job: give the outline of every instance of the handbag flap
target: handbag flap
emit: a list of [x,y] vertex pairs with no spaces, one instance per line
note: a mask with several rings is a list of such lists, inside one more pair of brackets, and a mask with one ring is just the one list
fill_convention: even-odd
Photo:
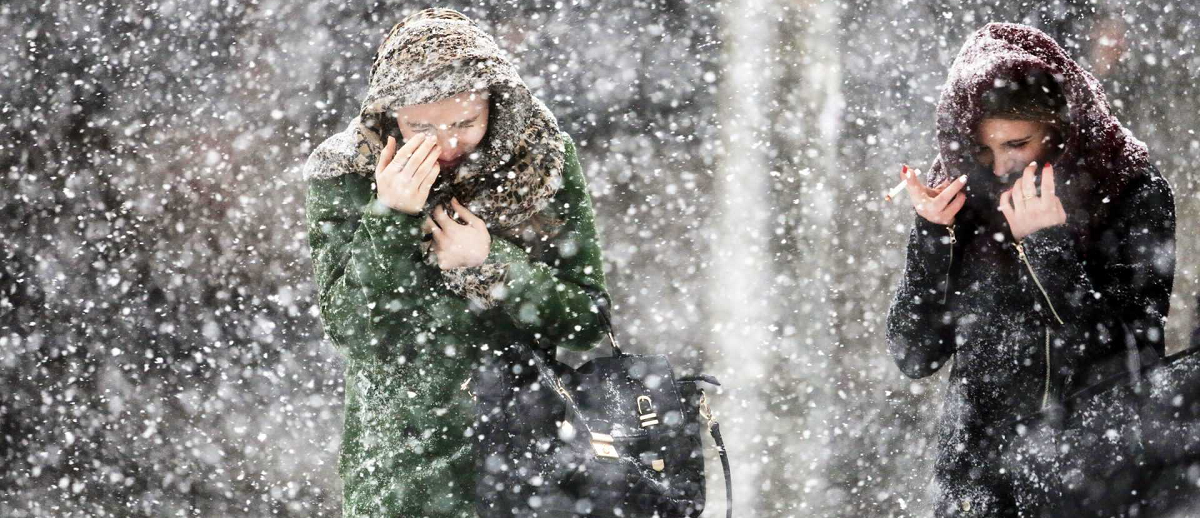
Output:
[[615,437],[639,437],[683,427],[686,420],[679,390],[669,362],[665,355],[644,355],[624,354],[620,356],[596,358],[586,363],[573,373],[579,379],[569,382],[592,428]]

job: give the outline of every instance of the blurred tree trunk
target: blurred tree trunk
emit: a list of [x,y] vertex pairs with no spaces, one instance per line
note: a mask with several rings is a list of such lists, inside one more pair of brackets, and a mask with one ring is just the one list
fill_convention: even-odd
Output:
[[[766,438],[773,421],[766,412],[765,399],[769,394],[767,382],[773,371],[766,361],[775,342],[769,328],[774,318],[770,294],[772,277],[769,178],[771,169],[769,121],[767,116],[774,99],[776,13],[771,0],[733,0],[722,7],[727,69],[721,84],[718,108],[723,129],[720,162],[713,193],[715,235],[711,241],[712,266],[708,278],[708,296],[713,318],[712,335],[717,350],[713,357],[714,371],[726,388],[717,408],[730,438],[726,442],[730,456],[737,466],[733,492],[739,514],[757,516],[769,503],[767,481],[761,477]],[[716,491],[710,493],[710,510],[722,503]]]
[[772,467],[772,487],[778,487],[772,499],[775,513],[823,513],[845,500],[847,494],[829,483],[838,475],[829,469],[836,452],[832,441],[845,430],[838,409],[846,404],[841,380],[850,373],[844,372],[839,352],[842,342],[842,297],[833,290],[845,266],[843,227],[849,225],[842,201],[855,195],[843,191],[845,181],[856,176],[843,169],[840,151],[845,114],[843,65],[839,53],[842,42],[838,27],[841,8],[828,2],[793,2],[783,18],[787,31],[782,31],[780,61],[787,71],[779,84],[780,106],[773,119],[779,171],[773,178],[773,204],[779,208],[773,221],[776,230],[774,252],[781,269],[776,280],[789,286],[779,305],[785,310],[778,320],[779,335],[775,361],[792,367],[780,370],[770,384],[773,388],[771,413],[786,417],[787,426],[778,430],[779,462]]

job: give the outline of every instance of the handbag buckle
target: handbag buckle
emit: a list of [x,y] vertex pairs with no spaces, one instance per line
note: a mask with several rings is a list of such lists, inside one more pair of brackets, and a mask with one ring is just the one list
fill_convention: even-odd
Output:
[[[636,403],[640,425],[643,428],[651,427],[659,424],[656,413],[654,412],[653,403],[650,397],[645,395],[640,395],[637,399]],[[643,401],[645,404],[645,408],[643,408]]]
[[711,428],[712,424],[715,420],[710,407],[705,393],[703,389],[700,390],[701,396],[698,406],[699,415],[707,421],[709,428]]
[[611,435],[594,432],[591,432],[592,444],[594,451],[597,457],[619,459],[619,455],[613,443],[614,439]]

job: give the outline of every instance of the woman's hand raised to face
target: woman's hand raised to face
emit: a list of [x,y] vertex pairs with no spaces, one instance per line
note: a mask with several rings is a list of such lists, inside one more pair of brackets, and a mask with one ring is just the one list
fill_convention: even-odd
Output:
[[473,214],[455,198],[452,202],[452,207],[458,216],[465,223],[460,223],[451,218],[444,208],[439,206],[434,211],[432,220],[427,223],[432,232],[434,241],[432,248],[436,255],[439,268],[446,270],[463,267],[471,267],[483,265],[490,251],[491,238],[484,221]]
[[440,152],[436,138],[427,137],[424,133],[419,133],[398,150],[395,138],[390,136],[382,152],[376,168],[375,177],[379,201],[391,208],[412,215],[419,213],[424,207],[430,190],[440,171],[438,160]]
[[1055,194],[1055,181],[1053,167],[1047,163],[1043,168],[1040,197],[1035,182],[1036,161],[1026,167],[1021,177],[1011,189],[1001,194],[999,210],[1003,213],[1009,224],[1012,235],[1018,241],[1038,230],[1066,223],[1066,213],[1061,201]]
[[904,165],[902,172],[908,194],[918,215],[932,223],[943,225],[949,225],[953,224],[954,219],[965,203],[966,195],[961,192],[966,183],[966,176],[964,175],[955,180],[947,180],[933,188],[927,187],[919,182],[915,173]]

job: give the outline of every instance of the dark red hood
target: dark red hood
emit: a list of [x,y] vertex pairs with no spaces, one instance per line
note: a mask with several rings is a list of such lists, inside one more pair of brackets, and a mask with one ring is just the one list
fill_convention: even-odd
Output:
[[1071,181],[1083,198],[1097,199],[1120,192],[1148,163],[1147,148],[1122,126],[1112,114],[1100,84],[1091,74],[1083,69],[1048,35],[1030,26],[1005,23],[991,23],[980,29],[967,39],[951,67],[937,107],[937,131],[940,159],[933,167],[930,181],[935,184],[945,179],[982,171],[972,156],[972,132],[983,117],[983,95],[1000,80],[1024,77],[1031,72],[1044,71],[1057,81],[1066,100],[1069,112],[1064,134],[1064,151],[1054,165],[1061,179]]

